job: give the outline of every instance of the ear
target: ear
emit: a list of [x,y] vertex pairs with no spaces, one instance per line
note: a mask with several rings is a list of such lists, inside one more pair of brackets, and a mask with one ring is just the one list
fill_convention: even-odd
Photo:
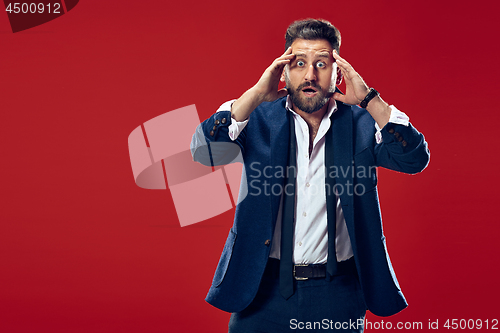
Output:
[[337,74],[336,85],[340,85],[340,84],[342,81],[343,76],[341,71],[339,67],[337,67]]
[[285,66],[282,71],[282,73],[280,79],[281,82],[285,82]]

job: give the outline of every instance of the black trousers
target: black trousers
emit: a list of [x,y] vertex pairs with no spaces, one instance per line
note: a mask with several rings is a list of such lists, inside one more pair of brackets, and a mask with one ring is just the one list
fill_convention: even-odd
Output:
[[352,270],[343,274],[325,278],[310,279],[303,281],[294,281],[294,294],[286,301],[279,292],[279,260],[269,259],[266,269],[257,294],[252,303],[241,312],[232,313],[229,324],[229,333],[235,333],[266,332],[270,333],[291,332],[321,332],[328,331],[363,332],[363,326],[366,311],[366,307],[356,272]]

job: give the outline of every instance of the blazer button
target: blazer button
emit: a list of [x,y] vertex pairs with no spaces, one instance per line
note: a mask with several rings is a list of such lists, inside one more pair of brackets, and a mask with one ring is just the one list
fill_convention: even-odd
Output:
[[406,147],[407,146],[407,142],[404,140],[401,142],[403,147]]
[[403,137],[401,136],[400,136],[396,139],[400,142],[404,141],[403,140]]
[[217,118],[217,120],[215,120],[215,124],[218,125],[220,124],[220,122]]
[[394,133],[394,129],[393,128],[389,128],[388,131],[389,133],[393,134]]
[[225,124],[227,120],[225,119],[227,118],[222,118],[221,123],[224,124]]
[[395,131],[394,135],[397,139],[398,138],[400,137],[400,133],[396,132]]
[[215,124],[213,127],[214,132],[216,130],[217,126]]
[[212,136],[214,136],[214,132],[212,129],[212,132],[211,130],[209,134]]
[[269,246],[271,242],[270,239],[267,239],[264,244],[267,246]]

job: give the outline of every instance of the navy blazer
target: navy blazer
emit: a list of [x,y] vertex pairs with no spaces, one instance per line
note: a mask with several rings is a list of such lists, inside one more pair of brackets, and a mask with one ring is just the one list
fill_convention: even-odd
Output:
[[[373,169],[379,166],[405,173],[413,174],[421,171],[428,165],[429,151],[423,136],[412,125],[406,126],[389,123],[382,129],[382,143],[376,144],[374,120],[366,110],[356,106],[347,105],[337,101],[338,110],[332,115],[332,129],[325,135],[333,135],[333,156],[334,166],[325,166],[328,172],[335,171],[335,183],[347,190],[350,185],[351,189],[340,194],[340,199],[354,255],[356,266],[366,305],[371,312],[380,316],[388,316],[396,313],[408,306],[401,291],[387,253],[383,231],[377,191],[377,176]],[[215,307],[230,312],[240,312],[250,304],[256,295],[269,255],[281,196],[279,191],[258,192],[250,189],[249,193],[236,207],[234,223],[230,230],[206,300]],[[284,97],[273,102],[264,102],[253,111],[246,126],[234,142],[228,136],[228,127],[231,122],[230,112],[224,111],[216,113],[199,125],[192,142],[193,159],[207,165],[229,164],[241,151],[244,163],[242,180],[268,182],[270,186],[283,186],[285,178],[277,172],[256,172],[267,166],[270,171],[286,168],[289,139],[289,126]],[[355,192],[352,187],[358,185],[364,190]]]

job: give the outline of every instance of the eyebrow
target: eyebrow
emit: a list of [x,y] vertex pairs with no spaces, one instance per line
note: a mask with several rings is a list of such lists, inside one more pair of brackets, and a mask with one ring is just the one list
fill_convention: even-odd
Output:
[[328,58],[330,57],[330,54],[327,52],[323,52],[316,55],[319,57],[323,57]]
[[[322,52],[318,54],[317,53],[317,57],[325,58],[329,58],[330,56],[331,55],[327,52]],[[306,54],[304,53],[297,53],[293,54],[298,58],[298,57],[307,58]]]

